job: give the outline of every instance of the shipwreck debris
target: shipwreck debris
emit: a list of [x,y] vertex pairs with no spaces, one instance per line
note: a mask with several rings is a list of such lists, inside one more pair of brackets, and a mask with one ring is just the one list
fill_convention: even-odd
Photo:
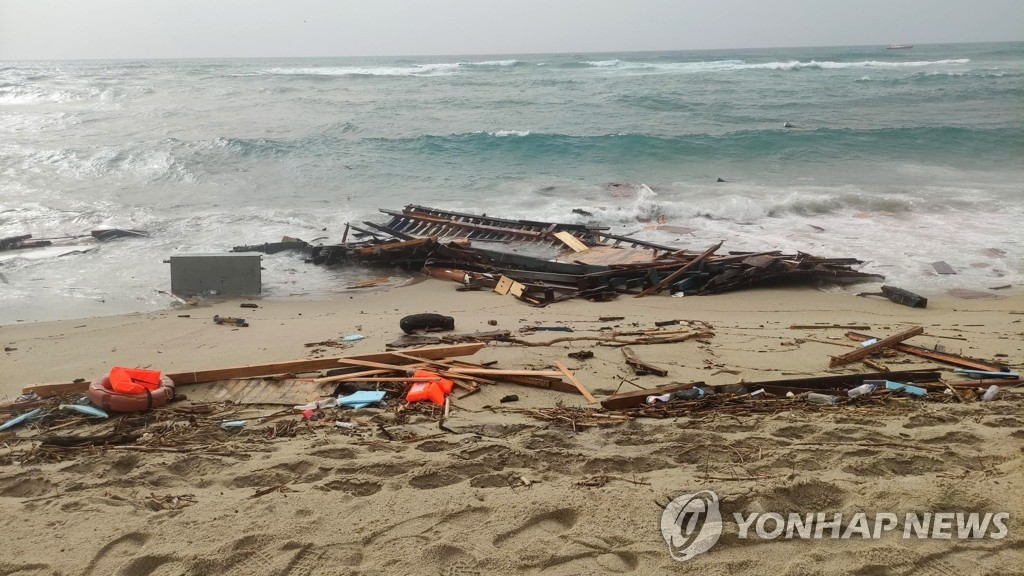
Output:
[[914,293],[897,287],[892,286],[882,285],[881,292],[875,293],[861,293],[857,296],[882,296],[887,298],[892,302],[910,307],[927,308],[928,299]]

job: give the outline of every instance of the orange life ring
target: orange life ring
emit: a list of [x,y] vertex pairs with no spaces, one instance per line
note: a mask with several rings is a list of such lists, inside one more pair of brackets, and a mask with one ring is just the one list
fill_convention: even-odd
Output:
[[90,402],[106,410],[116,412],[134,412],[143,411],[162,406],[175,397],[175,383],[168,376],[161,376],[159,385],[154,391],[146,390],[141,394],[128,394],[116,391],[111,386],[109,376],[104,376],[93,381],[89,386],[88,395]]

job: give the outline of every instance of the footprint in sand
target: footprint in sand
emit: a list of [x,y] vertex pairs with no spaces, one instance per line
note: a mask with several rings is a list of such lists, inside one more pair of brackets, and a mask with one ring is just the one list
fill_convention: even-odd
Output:
[[578,515],[577,511],[567,508],[563,508],[535,515],[522,525],[508,532],[500,534],[493,539],[494,547],[515,546],[546,536],[557,536],[571,529],[576,524]]
[[140,562],[139,569],[149,569],[129,572],[123,569],[129,565],[141,560],[139,552],[149,539],[149,535],[139,532],[131,532],[115,539],[101,547],[84,571],[85,575],[96,574],[109,575],[123,572],[127,574],[148,574],[153,572],[159,565],[144,561]]

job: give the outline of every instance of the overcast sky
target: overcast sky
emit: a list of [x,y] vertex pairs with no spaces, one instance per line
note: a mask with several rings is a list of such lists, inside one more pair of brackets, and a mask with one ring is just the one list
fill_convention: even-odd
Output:
[[76,0],[0,0],[0,59],[161,58],[295,56],[445,55],[628,51],[727,48],[965,42],[1024,40],[1024,0]]

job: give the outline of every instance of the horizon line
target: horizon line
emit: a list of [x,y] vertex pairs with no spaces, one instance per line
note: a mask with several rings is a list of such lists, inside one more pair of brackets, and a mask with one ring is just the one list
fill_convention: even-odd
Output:
[[[166,60],[206,60],[277,59],[306,59],[379,58],[423,58],[460,57],[471,56],[475,57],[518,56],[614,54],[635,53],[703,52],[765,50],[844,48],[874,48],[885,49],[892,44],[863,44],[806,45],[800,46],[761,46],[722,48],[702,48],[638,50],[578,51],[546,52],[492,52],[468,53],[399,54],[320,55],[260,56],[176,56],[108,57],[78,58],[0,58],[0,62],[51,62],[55,61],[76,62],[109,61]],[[978,42],[928,42],[922,43],[898,42],[914,46],[997,44],[1024,43],[1024,40],[997,40]]]

